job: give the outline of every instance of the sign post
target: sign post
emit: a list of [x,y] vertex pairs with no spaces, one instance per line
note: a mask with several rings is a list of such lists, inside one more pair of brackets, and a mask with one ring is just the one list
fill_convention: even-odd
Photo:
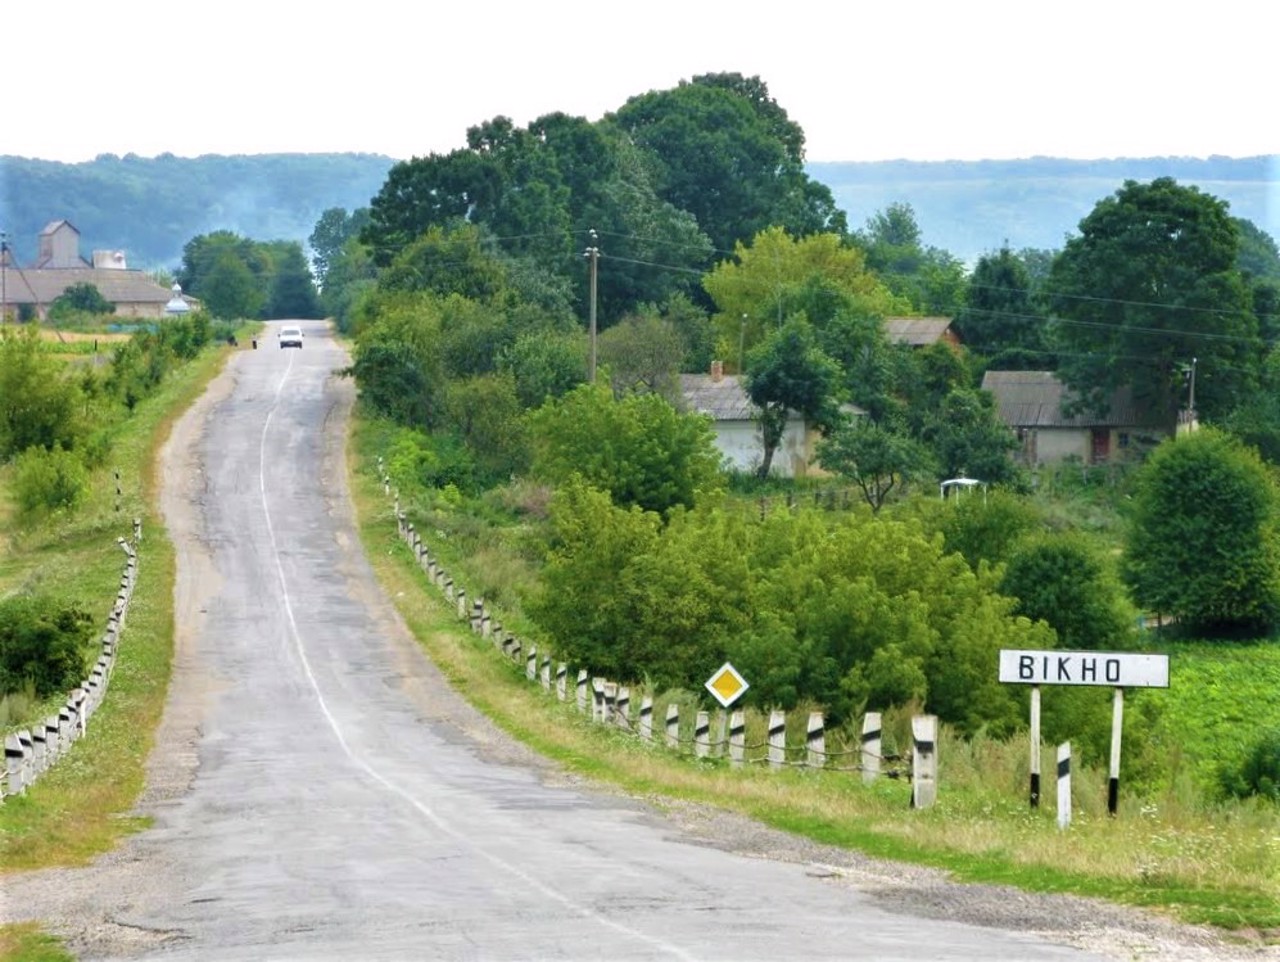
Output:
[[728,709],[750,686],[730,663],[726,663],[705,682],[706,688],[721,706],[723,710],[720,721],[719,743],[727,743],[730,739],[733,726],[729,719]]
[[999,656],[999,682],[1031,685],[1031,807],[1038,807],[1040,792],[1040,710],[1039,687],[1046,684],[1077,685],[1113,687],[1114,691],[1108,793],[1108,811],[1113,816],[1117,813],[1124,693],[1126,687],[1169,687],[1168,655],[1115,652],[1014,650],[1001,649]]
[[1032,685],[1030,692],[1030,807],[1034,809],[1039,807],[1041,787],[1041,747],[1040,724],[1041,714],[1040,689],[1039,685]]

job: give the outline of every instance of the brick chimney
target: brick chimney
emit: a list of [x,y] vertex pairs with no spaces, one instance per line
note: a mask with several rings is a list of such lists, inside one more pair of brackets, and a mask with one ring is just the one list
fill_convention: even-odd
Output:
[[711,363],[710,375],[713,382],[720,382],[723,378],[723,363],[719,360],[713,360]]

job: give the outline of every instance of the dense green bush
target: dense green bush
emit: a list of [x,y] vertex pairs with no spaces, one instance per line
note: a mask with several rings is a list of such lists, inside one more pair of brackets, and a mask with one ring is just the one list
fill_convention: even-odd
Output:
[[1127,539],[1124,571],[1137,602],[1147,610],[1174,615],[1189,631],[1204,637],[1228,637],[1268,632],[1280,621],[1280,498],[1270,472],[1257,453],[1230,435],[1208,428],[1160,445],[1135,479],[1134,507]]
[[50,450],[38,447],[29,448],[17,458],[13,483],[13,491],[20,515],[26,518],[34,518],[49,512],[74,508],[83,496],[86,483],[86,470],[78,454],[56,446]]
[[18,328],[0,324],[0,462],[31,447],[73,446],[83,434],[84,420],[81,414],[83,399],[78,382],[66,375],[64,364],[43,351],[37,331],[33,326]]
[[1222,775],[1222,787],[1228,795],[1241,798],[1256,795],[1280,803],[1280,727],[1274,727],[1260,734],[1239,764],[1224,771]]
[[16,596],[0,601],[0,694],[18,692],[28,685],[33,686],[37,697],[44,698],[77,685],[83,680],[88,667],[93,628],[90,616],[76,606],[62,603],[50,597]]
[[1136,617],[1117,578],[1111,573],[1101,552],[1080,535],[1060,533],[1024,540],[1012,551],[1000,587],[1003,593],[1017,599],[1016,612],[1033,620],[1043,620],[1056,630],[1060,648],[1099,650],[1130,647]]
[[721,487],[718,454],[709,417],[678,412],[666,399],[654,394],[629,395],[617,400],[606,385],[582,385],[564,396],[545,405],[530,416],[536,476],[557,484],[579,474],[591,485],[610,494],[615,504],[623,507],[636,506],[665,515],[676,506],[692,506],[698,497]]
[[1022,693],[999,684],[994,667],[999,649],[1052,647],[1050,629],[1010,615],[1011,600],[1000,595],[989,571],[977,573],[914,523],[872,518],[868,510],[847,516],[808,509],[775,511],[761,521],[756,514],[710,504],[673,512],[664,527],[655,513],[613,505],[607,496],[578,480],[564,486],[552,503],[553,534],[540,594],[525,606],[566,656],[621,681],[649,678],[656,685],[695,689],[728,657],[750,682],[749,704],[791,708],[804,699],[824,704],[834,722],[864,709],[922,700],[931,711],[969,731],[1008,732],[1023,721]]

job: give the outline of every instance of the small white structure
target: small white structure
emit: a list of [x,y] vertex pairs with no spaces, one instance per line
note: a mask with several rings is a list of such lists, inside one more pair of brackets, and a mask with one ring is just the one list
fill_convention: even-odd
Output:
[[940,483],[940,498],[945,499],[950,495],[957,498],[961,492],[969,491],[980,486],[983,492],[984,502],[986,497],[987,483],[976,479],[971,479],[962,475],[957,478],[945,480]]
[[164,314],[167,316],[181,316],[185,315],[191,311],[191,307],[183,297],[180,285],[174,282],[171,289],[173,295],[164,307]]

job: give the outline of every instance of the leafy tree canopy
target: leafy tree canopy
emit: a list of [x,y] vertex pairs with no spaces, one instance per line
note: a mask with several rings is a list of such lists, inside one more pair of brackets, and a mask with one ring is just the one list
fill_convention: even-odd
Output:
[[746,352],[759,343],[768,331],[777,330],[791,314],[803,309],[811,322],[822,328],[825,320],[839,313],[878,318],[905,308],[867,268],[861,252],[844,244],[839,236],[828,232],[796,238],[781,227],[769,227],[753,237],[750,244],[737,243],[734,259],[722,260],[703,280],[703,287],[717,306],[713,319],[724,356],[741,361]]
[[1147,610],[1174,615],[1192,632],[1211,637],[1270,630],[1280,617],[1280,544],[1277,540],[1277,492],[1271,475],[1256,453],[1226,433],[1203,428],[1187,436],[1161,443],[1141,470],[1135,482],[1134,505],[1126,543],[1124,572],[1137,602]]
[[[969,282],[964,306],[955,319],[955,325],[967,349],[989,358],[988,369],[1017,369],[1025,367],[1025,361],[1030,357],[1032,369],[1053,369],[1054,363],[1048,348],[1047,318],[1035,302],[1031,274],[1022,258],[1004,245],[997,253],[982,256],[977,263]],[[1008,363],[999,363],[1002,356],[1008,358]]]
[[692,506],[699,497],[720,487],[719,460],[709,420],[701,415],[681,413],[657,394],[632,394],[616,400],[610,390],[602,385],[585,384],[533,413],[534,474],[558,484],[577,474],[611,496],[615,504],[625,507],[635,506],[665,515],[678,505]]
[[799,235],[828,231],[843,235],[847,229],[845,215],[836,206],[829,189],[810,180],[804,172],[798,131],[768,94],[764,81],[732,75],[710,75],[668,90],[650,92],[630,98],[611,118],[631,139],[655,157],[657,194],[677,208],[691,213],[717,249],[727,251],[770,225],[778,225]]
[[1224,415],[1254,389],[1261,346],[1247,288],[1238,266],[1239,229],[1220,200],[1166,177],[1145,184],[1129,181],[1112,196],[1099,202],[1055,261],[1048,286],[1050,305],[1058,319],[1057,339],[1062,349],[1059,372],[1090,408],[1099,409],[1115,388],[1131,385],[1136,399],[1170,415],[1184,402],[1183,371],[1197,357],[1196,406],[1210,418]]
[[774,454],[782,439],[790,412],[794,411],[803,418],[808,426],[826,429],[836,424],[841,370],[839,364],[822,350],[812,326],[802,314],[790,319],[770,334],[748,354],[744,387],[749,397],[759,410],[763,455],[759,473],[762,478],[768,476]]

